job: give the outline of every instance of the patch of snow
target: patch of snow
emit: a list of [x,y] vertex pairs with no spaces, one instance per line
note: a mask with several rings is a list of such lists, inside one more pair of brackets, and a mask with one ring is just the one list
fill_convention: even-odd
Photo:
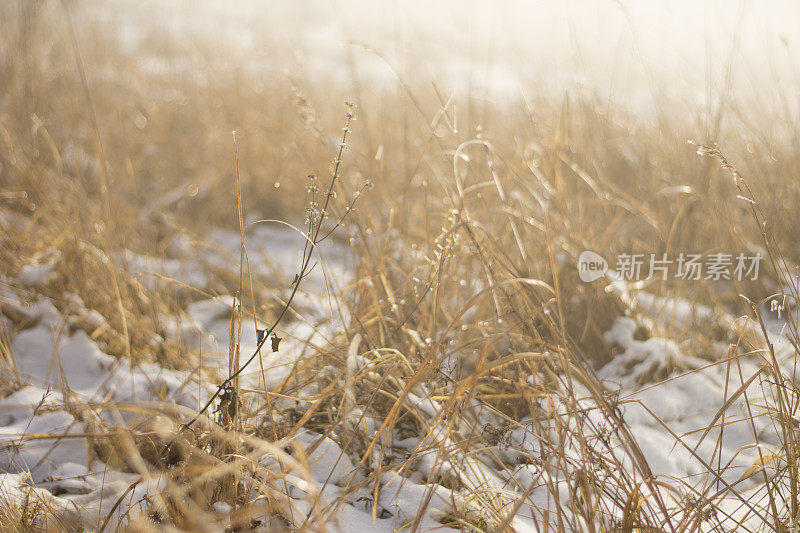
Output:
[[355,467],[349,457],[343,451],[338,444],[328,437],[324,437],[310,431],[306,431],[296,435],[295,440],[305,448],[310,470],[314,478],[323,483],[329,479],[330,483],[337,484],[348,479],[354,474]]
[[24,287],[34,287],[47,285],[58,279],[58,274],[55,269],[61,259],[61,252],[54,248],[53,247],[33,255],[33,262],[23,265],[17,277],[17,282]]
[[622,383],[627,386],[636,386],[666,378],[672,372],[679,369],[699,368],[705,364],[702,360],[683,354],[677,344],[672,340],[654,337],[643,341],[634,339],[634,334],[637,328],[637,324],[633,319],[625,317],[619,317],[615,321],[611,329],[604,334],[604,338],[607,342],[616,344],[623,348],[624,352],[618,354],[598,372],[600,377]]
[[120,255],[129,272],[137,277],[144,286],[150,290],[156,291],[165,289],[176,284],[197,289],[203,289],[208,286],[209,278],[204,269],[196,262],[190,262],[174,259],[160,259],[124,250]]

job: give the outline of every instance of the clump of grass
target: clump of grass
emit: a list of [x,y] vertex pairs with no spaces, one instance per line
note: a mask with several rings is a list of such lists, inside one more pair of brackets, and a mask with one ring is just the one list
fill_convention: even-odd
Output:
[[14,503],[4,501],[0,503],[0,523],[5,531],[17,533],[26,533],[43,529],[45,511],[41,502],[39,501],[28,492],[24,497],[18,506]]
[[[65,313],[75,293],[108,324],[88,332],[112,355],[179,368],[197,368],[189,348],[168,340],[160,317],[177,315],[200,294],[192,290],[151,291],[127,271],[118,254],[125,249],[163,256],[172,236],[190,233],[200,242],[215,226],[239,227],[243,240],[236,268],[219,274],[212,291],[236,296],[231,314],[228,375],[209,377],[218,385],[209,401],[195,412],[157,404],[131,425],[108,426],[88,413],[93,454],[106,463],[139,477],[94,526],[109,530],[115,512],[132,519],[134,530],[193,530],[209,524],[234,530],[266,525],[316,530],[335,525],[335,510],[358,493],[377,519],[394,516],[380,501],[390,478],[413,478],[427,486],[422,508],[404,526],[418,530],[439,487],[452,491],[451,510],[437,517],[446,526],[483,531],[507,531],[521,513],[556,531],[692,531],[755,518],[770,530],[796,528],[798,492],[796,416],[800,394],[769,341],[758,297],[743,299],[740,294],[768,295],[776,291],[767,282],[679,285],[646,281],[635,288],[703,303],[718,316],[751,315],[759,330],[685,326],[677,332],[633,305],[630,295],[609,283],[582,284],[574,265],[578,253],[589,248],[611,258],[618,253],[766,249],[780,297],[798,299],[791,262],[799,260],[791,231],[796,191],[787,188],[789,152],[747,155],[743,139],[729,143],[763,179],[752,190],[715,146],[700,150],[720,162],[721,169],[697,159],[681,138],[665,136],[652,123],[611,117],[592,99],[485,106],[484,120],[466,120],[461,113],[475,102],[443,97],[416,80],[403,80],[404,95],[362,92],[356,95],[365,116],[346,167],[340,167],[351,111],[326,190],[302,194],[307,183],[291,176],[326,175],[331,143],[324,132],[340,96],[282,78],[252,79],[243,71],[208,70],[196,79],[149,74],[137,68],[135,56],[75,57],[83,50],[104,48],[106,36],[70,35],[59,21],[61,5],[23,3],[2,8],[19,27],[3,34],[5,55],[1,101],[19,103],[0,110],[1,209],[0,264],[4,287],[48,248],[58,251],[57,275],[44,286],[12,288],[23,300],[47,297]],[[746,421],[769,416],[781,441],[741,480],[718,457],[700,458],[687,436],[673,435],[675,445],[704,463],[705,485],[654,474],[623,414],[628,400],[595,375],[618,351],[602,335],[624,314],[641,321],[644,335],[691,339],[686,351],[736,376],[741,358],[756,357],[763,363],[758,375],[741,377],[712,423],[725,427],[735,402],[743,402]],[[236,379],[272,345],[279,350],[277,326],[286,317],[318,245],[342,232],[354,254],[353,281],[336,302],[347,309],[348,320],[325,346],[311,346],[279,387],[249,391]],[[245,239],[245,216],[265,209],[272,219],[301,213],[306,206],[306,246],[287,300],[270,304],[275,321],[261,330],[257,350],[241,359],[241,331],[260,315],[258,293],[275,281],[251,277]],[[293,440],[305,429],[334,440],[358,467],[335,502],[323,501],[304,449]],[[0,521],[6,528],[35,528],[49,511],[29,502],[21,511],[2,508]],[[19,386],[8,341],[14,331],[0,331],[3,394]],[[170,62],[184,53],[176,42],[148,43]],[[98,73],[105,66],[130,76],[125,90]],[[769,406],[758,406],[747,391],[756,382],[768,392]],[[234,165],[230,165],[228,130],[241,132]],[[741,486],[755,478],[764,490],[766,505]],[[721,502],[734,498],[743,516],[726,516]],[[3,303],[14,330],[30,327]],[[669,377],[699,371],[678,360]],[[419,439],[411,450],[392,445],[407,436]],[[146,499],[135,503],[131,496],[138,486],[148,487]],[[90,120],[85,97],[88,84],[97,122]],[[743,202],[735,201],[725,174],[731,174]],[[376,186],[366,201],[359,200],[367,179]],[[789,340],[800,346],[796,325],[791,321]],[[313,382],[318,392],[304,397],[303,387]],[[654,422],[670,433],[669,424],[653,415]]]

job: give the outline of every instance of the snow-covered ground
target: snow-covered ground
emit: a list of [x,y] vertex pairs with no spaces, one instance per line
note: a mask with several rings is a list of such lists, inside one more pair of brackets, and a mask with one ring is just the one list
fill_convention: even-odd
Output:
[[[164,317],[168,332],[202,355],[203,371],[176,371],[151,363],[134,364],[105,354],[92,335],[106,320],[73,295],[67,310],[58,311],[50,301],[33,296],[38,285],[52,281],[60,255],[49,252],[23,268],[16,278],[3,280],[0,286],[4,328],[9,332],[14,365],[7,368],[24,385],[0,400],[0,484],[4,496],[18,504],[32,497],[88,527],[97,527],[138,476],[97,458],[88,444],[108,426],[138,423],[141,410],[164,402],[197,411],[215,390],[210,376],[226,373],[232,296],[194,300],[179,318]],[[741,356],[733,367],[721,361],[728,355],[726,342],[710,346],[713,353],[702,359],[684,354],[679,340],[654,337],[638,341],[636,319],[619,316],[604,337],[621,352],[598,372],[606,386],[616,393],[623,417],[656,478],[680,480],[685,486],[715,494],[733,483],[739,496],[730,495],[717,507],[719,519],[731,523],[747,510],[740,501],[743,493],[754,508],[765,504],[758,464],[780,462],[779,438],[769,416],[750,416],[740,395],[719,419],[718,411],[741,385],[762,370],[758,355]],[[422,530],[434,529],[443,515],[476,506],[465,495],[488,488],[512,502],[526,494],[512,525],[519,531],[541,531],[541,510],[553,504],[548,482],[557,485],[567,498],[570,479],[549,478],[547,467],[524,460],[539,453],[533,420],[521,420],[501,437],[506,464],[518,464],[512,469],[499,467],[482,454],[465,454],[434,428],[428,436],[406,437],[392,434],[388,449],[419,453],[415,468],[383,471],[377,507],[370,488],[352,489],[352,481],[363,478],[358,456],[347,455],[333,439],[304,430],[294,440],[308,450],[315,490],[294,487],[288,495],[297,517],[308,516],[312,494],[328,504],[328,520],[344,531],[392,531],[410,522],[425,508]],[[263,375],[259,364],[244,373],[242,387],[273,389],[285,379],[293,365],[309,355],[308,345],[322,345],[340,330],[348,314],[337,304],[348,279],[348,254],[342,245],[326,246],[326,261],[305,282],[293,312],[278,330],[285,338],[278,353],[265,354]],[[238,233],[219,230],[203,244],[179,235],[170,247],[168,260],[124,252],[118,259],[147,286],[179,282],[204,290],[219,268],[234,269],[239,248]],[[291,280],[281,279],[299,266],[302,237],[281,225],[253,224],[247,234],[249,261],[258,274],[287,286]],[[637,312],[657,322],[660,315],[685,324],[713,317],[712,311],[685,301],[670,301],[635,292]],[[125,523],[144,506],[145,496],[163,483],[158,479],[136,485],[112,517]],[[424,389],[416,389],[405,401],[436,428],[444,403],[424,397]],[[792,373],[794,351],[776,317],[768,324],[777,359]],[[767,413],[775,402],[761,379],[753,379],[746,389],[750,406]],[[456,472],[464,485],[453,489],[426,482],[429,471]],[[380,423],[355,405],[350,406],[358,430],[372,436]],[[350,375],[373,364],[359,353],[359,342],[354,340],[346,364]],[[587,409],[592,432],[607,423],[594,408],[588,392],[579,402]],[[252,324],[244,324],[241,353],[250,354],[257,344]],[[503,424],[495,414],[481,409],[472,429]],[[452,451],[446,458],[422,450],[433,441]],[[758,326],[722,317],[730,327],[748,328],[757,339]],[[703,475],[716,465],[726,466],[722,481]],[[684,503],[666,492],[662,496],[679,512]],[[311,396],[320,390],[312,384],[297,392]],[[287,293],[277,289],[262,296],[280,299]],[[267,452],[260,462],[268,468],[276,463]],[[221,502],[215,507],[223,516],[230,508]]]
[[[138,475],[118,471],[94,457],[89,445],[93,433],[101,434],[103,426],[136,423],[143,408],[165,403],[198,411],[214,391],[213,376],[227,373],[232,295],[195,300],[178,317],[162,317],[167,334],[199,354],[202,367],[194,371],[169,370],[154,363],[135,363],[105,354],[94,338],[107,322],[97,311],[87,309],[80,297],[68,294],[69,307],[60,312],[51,302],[36,295],[36,288],[54,281],[59,254],[53,253],[34,258],[14,279],[0,279],[0,325],[9,336],[11,361],[3,367],[4,376],[22,386],[0,400],[0,483],[4,496],[19,503],[30,496],[29,489],[50,508],[81,519],[87,526],[100,524],[116,500]],[[278,354],[264,349],[262,361],[266,372],[262,375],[260,365],[255,363],[241,375],[241,387],[260,387],[280,384],[300,358],[309,356],[306,346],[329,342],[329,336],[347,317],[334,299],[347,281],[347,259],[342,246],[327,246],[316,268],[304,279],[289,316],[276,331],[283,337]],[[226,269],[238,271],[239,233],[219,230],[202,244],[203,254],[185,234],[176,238],[170,247],[170,258],[160,259],[124,251],[118,259],[147,288],[157,290],[173,285],[205,291],[215,272]],[[258,296],[285,302],[291,280],[282,278],[300,267],[304,237],[286,226],[252,223],[247,242],[252,275],[272,279],[286,288]],[[241,344],[242,360],[252,354],[258,345],[252,321],[242,329]],[[130,493],[131,501],[139,501],[148,490],[143,484]],[[330,464],[330,450],[324,446],[315,453]],[[323,481],[329,472],[318,473]],[[304,435],[306,445],[314,440]]]
[[[150,290],[198,290],[206,293],[172,316],[160,316],[166,336],[184,344],[200,357],[198,368],[178,371],[152,362],[137,363],[105,353],[99,338],[107,320],[75,295],[67,295],[68,307],[58,307],[36,293],[39,287],[57,281],[58,249],[45,250],[11,279],[0,279],[0,328],[8,334],[10,362],[3,361],[2,374],[21,385],[0,399],[0,494],[14,506],[33,499],[88,528],[97,528],[111,512],[111,531],[147,509],[147,497],[165,486],[161,478],[135,483],[140,476],[109,456],[104,461],[91,446],[111,426],[147,423],[157,431],[174,429],[159,417],[141,416],[169,405],[188,416],[203,406],[227,372],[232,294],[212,295],[215,276],[224,273],[238,278],[239,233],[220,229],[200,241],[179,233],[159,258],[122,250],[114,259]],[[759,325],[724,315],[690,301],[661,298],[615,282],[632,314],[618,317],[603,337],[620,352],[597,372],[616,403],[654,477],[685,487],[682,495],[663,490],[659,496],[678,520],[692,492],[725,495],[716,501],[716,519],[731,530],[745,512],[754,529],[761,529],[757,512],[767,504],[764,476],[770,477],[783,460],[772,385],[764,372],[762,352],[729,351],[727,342],[711,341],[701,359],[676,332],[696,322],[739,332],[763,347]],[[446,407],[420,387],[409,393],[405,404],[432,428],[428,435],[391,434],[383,442],[385,455],[417,458],[408,468],[383,470],[378,493],[369,486],[353,489],[364,476],[358,455],[342,449],[335,439],[302,429],[293,441],[308,452],[312,485],[298,475],[286,494],[293,525],[300,527],[316,502],[322,502],[326,517],[336,530],[391,531],[408,526],[423,510],[422,531],[441,527],[441,516],[483,511],[471,495],[484,490],[495,495],[499,507],[521,503],[512,524],[516,531],[545,531],[542,509],[554,509],[553,486],[567,502],[574,482],[562,469],[529,460],[543,455],[537,435],[542,422],[522,418],[497,437],[498,445],[467,454],[438,427]],[[513,4],[507,8],[517,30],[498,41],[491,36],[504,34],[473,15],[494,9],[479,3],[460,26],[443,24],[452,14],[445,9],[423,22],[414,11],[431,7],[417,3],[401,13],[409,31],[391,29],[396,19],[387,9],[378,25],[366,16],[354,21],[348,11],[360,13],[368,6],[354,0],[338,20],[314,18],[304,25],[303,36],[277,35],[301,51],[291,58],[311,72],[337,73],[352,41],[367,41],[399,64],[425,54],[415,43],[429,44],[445,25],[458,37],[458,50],[500,50],[485,80],[471,58],[445,48],[426,58],[419,70],[458,87],[495,83],[489,92],[499,97],[520,93],[520,86],[553,66],[521,60],[508,50],[531,50],[562,67],[582,54],[566,44],[590,26],[607,38],[608,28],[591,9],[582,12],[577,28],[551,42],[553,31],[531,31],[530,20],[548,27],[547,17],[515,16]],[[251,1],[240,11],[208,2],[142,2],[139,9],[128,0],[117,0],[88,17],[90,21],[116,19],[121,43],[133,53],[147,32],[167,32],[179,38],[210,34],[228,42],[248,68],[259,69],[271,61],[269,42],[258,35],[291,31],[293,17],[305,16],[302,9],[283,6],[278,12]],[[304,358],[315,356],[310,346],[325,346],[349,321],[346,298],[350,261],[347,248],[330,242],[323,247],[320,263],[302,286],[278,332],[283,340],[277,353],[268,351],[242,375],[242,389],[275,390]],[[644,43],[628,32],[621,42],[589,40],[591,72],[571,68],[559,75],[622,99],[651,101],[651,87],[637,82],[641,57],[617,52],[664,45],[659,32],[644,32]],[[257,299],[273,303],[285,300],[301,259],[304,238],[289,227],[249,217],[248,256],[253,275],[273,282]],[[695,59],[687,70],[700,79],[728,63],[711,59],[718,50],[704,50],[700,30],[662,64],[643,68],[663,71],[690,103],[715,101],[717,93],[691,94],[692,84],[671,72],[689,56]],[[608,425],[588,391],[577,386],[577,407],[554,395],[553,416],[586,408],[585,434],[595,434]],[[787,375],[794,376],[795,350],[786,337],[785,321],[772,317],[766,324],[775,355]],[[461,421],[463,434],[508,426],[502,416],[475,404],[476,421]],[[353,430],[372,437],[381,423],[356,400],[348,407]],[[676,8],[669,26],[651,20],[648,27],[669,33],[674,43],[685,36],[683,8]],[[345,364],[348,375],[367,370],[374,362],[361,354],[359,342],[353,342]],[[240,341],[243,359],[256,349],[256,329],[245,321]],[[649,14],[616,11],[604,19],[627,30],[629,16],[650,20]],[[144,56],[141,67],[181,75],[176,65]],[[366,62],[371,79],[395,82],[381,61]],[[726,17],[720,41],[727,52],[730,34],[738,29],[728,10],[719,10]],[[460,484],[449,487],[427,481],[433,471],[458,477]],[[313,382],[294,391],[300,405],[321,391]],[[255,458],[265,468],[278,468],[273,450]],[[209,527],[223,530],[230,506],[220,501],[215,506],[222,525]],[[31,223],[0,211],[0,225]],[[459,31],[473,19],[481,22],[474,32]],[[645,338],[635,334],[642,324],[656,334]],[[567,456],[578,455],[580,442],[563,450]],[[725,471],[720,480],[706,475],[713,470]],[[125,502],[112,513],[112,508],[123,494]],[[542,49],[560,50],[558,54],[539,54]],[[565,79],[553,77],[560,91]],[[747,3],[747,14],[759,10]]]

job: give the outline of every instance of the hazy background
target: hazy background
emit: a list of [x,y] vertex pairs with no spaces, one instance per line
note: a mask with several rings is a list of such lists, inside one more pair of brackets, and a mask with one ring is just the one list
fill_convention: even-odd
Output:
[[434,80],[442,88],[498,101],[543,90],[559,92],[567,88],[594,93],[617,104],[627,102],[643,113],[674,102],[703,113],[714,113],[722,96],[756,100],[761,113],[797,114],[800,5],[789,1],[683,1],[659,2],[596,0],[519,2],[458,1],[424,2],[419,0],[374,2],[360,0],[283,2],[180,0],[170,2],[115,0],[104,2],[77,2],[73,5],[88,19],[100,20],[118,34],[125,49],[134,52],[143,39],[155,37],[182,39],[189,57],[203,41],[205,49],[221,52],[220,69],[227,64],[254,69],[278,64],[290,72],[344,83],[351,74],[344,66],[351,59],[373,84],[392,84],[395,78],[386,63],[361,45],[381,54],[402,78]]

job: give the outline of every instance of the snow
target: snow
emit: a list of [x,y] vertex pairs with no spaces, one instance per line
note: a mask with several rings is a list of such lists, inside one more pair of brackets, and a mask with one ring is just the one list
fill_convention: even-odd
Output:
[[[95,528],[121,494],[130,487],[136,476],[104,463],[89,448],[86,434],[123,422],[135,421],[135,406],[149,407],[154,401],[198,409],[213,391],[211,383],[197,380],[197,373],[166,369],[154,363],[133,364],[105,353],[89,334],[107,322],[99,312],[87,309],[79,297],[67,293],[68,308],[62,313],[47,299],[27,296],[25,301],[13,290],[2,287],[3,320],[10,337],[10,349],[19,379],[18,389],[0,399],[0,481],[4,498],[17,506],[28,494],[86,527]],[[285,337],[279,353],[264,353],[264,365],[269,369],[266,386],[282,383],[300,357],[304,357],[307,341],[323,344],[333,332],[327,290],[346,280],[346,258],[340,249],[331,246],[324,265],[309,276],[298,295],[298,307],[304,314],[283,323],[279,332]],[[201,289],[209,284],[216,269],[238,270],[231,258],[238,254],[239,233],[218,231],[205,246],[209,251],[199,259],[189,251],[194,244],[188,237],[176,237],[169,249],[170,258],[155,258],[125,250],[120,254],[121,263],[148,288],[159,291],[176,283]],[[186,341],[188,346],[205,354],[205,364],[226,366],[232,297],[224,295],[192,301],[178,319],[163,317],[167,333]],[[247,234],[254,242],[251,258],[255,275],[283,276],[299,267],[303,239],[290,230],[260,224]],[[337,485],[358,474],[350,457],[330,438],[304,431],[294,440],[303,448],[314,480],[333,501],[343,496]],[[8,287],[33,288],[53,282],[60,255],[49,250],[24,267]],[[357,511],[350,504],[339,507],[344,517],[371,525],[370,513]],[[251,324],[245,325],[241,342],[243,354],[254,351],[257,339]],[[263,379],[259,370],[242,373],[243,386],[259,386]],[[141,501],[152,487],[140,483],[130,492],[130,501]],[[100,409],[100,417],[87,405],[98,402],[127,406],[120,411]],[[231,510],[227,503],[215,502],[214,510],[223,516]],[[277,299],[292,289],[287,282],[284,290],[269,295]],[[392,531],[395,526],[382,519],[383,531]],[[314,383],[299,392],[317,393]],[[119,519],[125,510],[119,508],[112,519]],[[128,516],[133,518],[142,510],[137,507]],[[298,484],[312,488],[298,478]]]
[[46,285],[58,279],[58,274],[55,269],[61,258],[61,253],[56,249],[50,248],[33,256],[33,262],[23,265],[17,277],[17,282],[24,287],[33,287]]
[[[74,295],[67,295],[67,307],[61,312],[48,299],[22,298],[13,290],[0,287],[10,346],[21,384],[0,401],[0,491],[16,505],[32,495],[87,527],[94,527],[137,476],[104,463],[90,450],[85,434],[137,418],[130,411],[92,410],[88,405],[104,401],[132,407],[164,402],[197,410],[214,390],[205,373],[171,370],[151,362],[134,365],[105,353],[90,334],[107,321]],[[459,421],[463,435],[505,428],[497,440],[476,451],[464,451],[435,421],[442,417],[443,403],[433,399],[424,385],[417,385],[405,397],[405,406],[430,425],[427,435],[401,437],[397,430],[381,438],[383,454],[412,459],[405,468],[381,468],[376,503],[370,486],[359,486],[367,473],[357,456],[341,448],[342,434],[324,435],[303,429],[284,448],[305,467],[289,472],[288,501],[295,517],[307,517],[316,498],[335,530],[394,531],[420,517],[421,531],[437,529],[443,517],[479,517],[516,504],[524,493],[527,498],[511,523],[517,531],[537,531],[548,518],[540,511],[554,506],[554,489],[562,502],[571,498],[569,475],[564,470],[550,471],[543,444],[534,436],[541,432],[540,421],[524,418],[509,425],[475,399],[469,400],[472,418]],[[747,476],[739,489],[752,492],[753,505],[762,505],[752,474],[761,454],[779,454],[780,441],[768,416],[757,416],[750,424],[740,402],[729,406],[724,433],[715,422],[718,410],[743,381],[760,371],[758,355],[740,357],[735,374],[723,366],[685,353],[685,344],[658,335],[717,320],[758,339],[761,327],[682,300],[660,298],[612,279],[612,288],[625,295],[637,315],[617,317],[603,337],[616,355],[596,373],[610,394],[616,395],[620,412],[653,473],[701,489],[709,463],[731,464],[723,477],[728,484]],[[331,248],[325,265],[303,284],[296,313],[280,325],[281,351],[262,353],[265,373],[253,367],[242,374],[243,386],[258,389],[278,386],[308,353],[307,344],[323,345],[337,333],[328,292],[347,283],[348,257],[341,247]],[[209,242],[199,243],[185,235],[174,237],[163,259],[123,251],[124,265],[146,285],[162,289],[167,279],[206,288],[222,268],[235,273],[239,244],[237,232],[216,231]],[[232,295],[195,296],[176,317],[161,317],[167,333],[203,355],[204,365],[226,371],[232,303]],[[302,239],[291,229],[258,222],[246,232],[253,274],[278,281],[270,297],[284,299],[290,289],[288,277],[299,265]],[[359,399],[353,385],[356,377],[373,372],[374,359],[360,350],[361,340],[355,337],[346,356],[343,375],[334,367],[322,368],[320,380],[341,379],[345,389],[341,431],[371,441],[383,423]],[[27,290],[52,282],[59,255],[50,252],[31,264],[8,286]],[[583,422],[568,422],[586,434],[610,426],[587,391],[578,386],[576,402],[587,414]],[[785,335],[786,321],[770,315],[765,323],[778,358],[790,369],[794,352]],[[769,391],[756,378],[746,392],[759,415],[770,409]],[[240,341],[243,355],[255,350],[257,338],[252,324],[245,324]],[[297,388],[298,409],[307,409],[312,403],[302,397],[320,392],[318,382]],[[142,501],[157,485],[137,484],[129,501]],[[743,513],[736,498],[723,499],[721,509],[735,517]],[[563,453],[572,461],[582,453],[577,442],[564,442]],[[234,508],[219,500],[211,506],[223,522]],[[556,394],[551,408],[564,416],[572,407]],[[442,363],[445,373],[455,368],[463,354],[450,354]],[[269,452],[259,460],[265,468],[280,468]],[[417,332],[405,330],[421,346],[427,345]],[[380,457],[376,451],[367,466],[376,469]],[[131,517],[143,511],[143,504],[131,510]],[[278,397],[276,405],[286,405],[290,400]],[[629,459],[622,460],[625,469],[634,468]],[[205,249],[201,260],[192,250]]]
[[351,460],[333,440],[328,437],[321,436],[311,432],[303,432],[296,437],[295,441],[303,445],[310,470],[314,479],[326,481],[337,484],[350,478],[355,473],[355,468]]
[[197,403],[181,391],[183,385],[189,381],[189,373],[167,370],[148,362],[132,368],[127,360],[120,360],[103,353],[94,341],[81,329],[70,336],[61,334],[44,325],[39,325],[16,334],[11,344],[19,374],[24,382],[57,390],[66,389],[83,401],[109,398],[121,402],[132,400],[145,400],[162,401],[166,399],[192,407]]
[[633,319],[625,317],[619,317],[615,321],[611,329],[603,335],[606,342],[617,344],[624,349],[622,353],[615,355],[612,361],[598,371],[600,376],[612,380],[617,380],[628,387],[640,385],[649,382],[659,381],[667,376],[673,370],[679,368],[685,369],[704,367],[704,361],[683,354],[677,344],[672,340],[660,338],[651,338],[644,341],[634,340],[634,334],[638,326]]
[[209,278],[198,264],[194,261],[188,263],[172,259],[158,259],[126,250],[122,255],[122,259],[128,270],[139,278],[144,286],[151,290],[163,290],[169,286],[177,284],[198,289],[204,289],[208,286]]
[[[452,510],[452,495],[450,491],[439,485],[433,484],[424,485],[403,477],[392,471],[382,473],[381,479],[382,487],[379,497],[379,504],[393,514],[399,523],[403,524],[413,521],[419,512],[424,509],[423,530],[440,526],[434,519]],[[427,506],[423,505],[427,500]]]

